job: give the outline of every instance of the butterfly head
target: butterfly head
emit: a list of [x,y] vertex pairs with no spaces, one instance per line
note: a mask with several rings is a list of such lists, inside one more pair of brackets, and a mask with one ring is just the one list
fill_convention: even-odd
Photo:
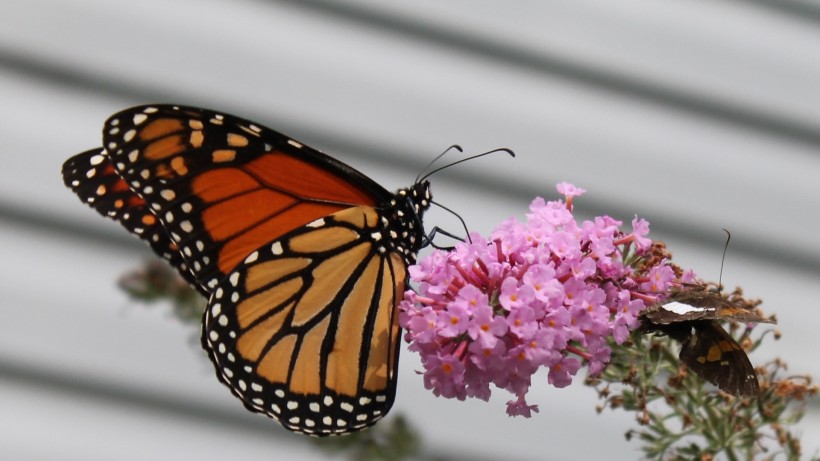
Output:
[[430,184],[428,180],[424,180],[414,184],[414,185],[407,189],[409,200],[413,205],[416,214],[421,217],[426,210],[430,207],[432,196],[430,190]]

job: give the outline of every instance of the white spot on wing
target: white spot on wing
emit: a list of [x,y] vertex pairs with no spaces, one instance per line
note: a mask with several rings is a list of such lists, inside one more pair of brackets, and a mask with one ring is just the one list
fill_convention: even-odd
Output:
[[277,241],[278,242],[273,243],[271,249],[272,253],[275,255],[280,255],[283,253],[283,249],[281,243]]
[[678,315],[682,315],[693,312],[704,312],[712,309],[697,307],[675,301],[660,306],[665,310],[674,313]]

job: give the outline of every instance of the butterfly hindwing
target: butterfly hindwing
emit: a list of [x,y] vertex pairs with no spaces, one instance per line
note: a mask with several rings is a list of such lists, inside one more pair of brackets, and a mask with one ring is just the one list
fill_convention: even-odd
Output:
[[178,106],[155,105],[132,108],[114,115],[106,122],[103,138],[105,147],[118,173],[138,195],[144,198],[180,249],[183,257],[201,285],[208,291],[251,252],[293,228],[352,206],[375,206],[393,196],[361,173],[282,134],[240,118],[203,109]]
[[254,252],[217,286],[204,316],[203,345],[209,350],[220,380],[231,388],[250,410],[268,415],[294,431],[323,435],[347,432],[371,425],[384,416],[392,405],[395,393],[399,331],[395,308],[405,288],[406,262],[395,253],[379,251],[384,231],[379,228],[379,218],[372,208],[358,207],[341,211],[290,233]]
[[712,383],[728,393],[740,396],[755,396],[759,394],[760,390],[756,372],[743,348],[715,321],[699,321],[693,323],[694,332],[687,341],[682,342],[680,357],[681,361],[703,379]]
[[187,282],[198,288],[192,273],[188,269],[176,245],[171,241],[170,237],[148,205],[140,196],[133,192],[116,172],[104,149],[95,148],[76,155],[65,162],[62,169],[64,183],[83,201],[103,216],[117,221],[131,233],[146,241],[155,253],[168,261]]

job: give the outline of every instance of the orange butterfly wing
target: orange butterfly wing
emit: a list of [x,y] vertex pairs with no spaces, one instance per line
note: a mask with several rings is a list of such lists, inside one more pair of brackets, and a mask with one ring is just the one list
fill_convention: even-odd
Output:
[[242,119],[201,109],[159,105],[130,109],[114,115],[107,122],[104,129],[104,145],[119,174],[131,188],[148,202],[165,227],[200,284],[209,292],[237,264],[259,247],[291,230],[334,212],[357,205],[375,206],[393,196],[365,176],[335,160],[271,130]]
[[[104,149],[94,155],[103,157],[107,173],[138,208],[161,223],[153,228],[170,241],[189,276],[210,298],[203,322],[203,345],[216,367],[217,376],[252,410],[275,418],[290,430],[319,435],[344,433],[373,424],[390,410],[395,394],[399,334],[395,308],[406,286],[407,266],[412,263],[424,239],[421,217],[430,203],[429,184],[425,181],[393,194],[350,167],[274,131],[239,118],[202,109],[159,105],[133,108],[111,116],[104,128]],[[74,192],[91,191],[92,186],[79,179]]]
[[253,253],[217,286],[204,317],[203,340],[217,369],[217,374],[252,411],[263,413],[277,420],[290,430],[318,435],[345,433],[372,425],[389,411],[395,396],[399,332],[395,307],[405,291],[406,263],[397,253],[379,251],[383,233],[376,210],[368,207],[356,207],[341,211],[292,232]]

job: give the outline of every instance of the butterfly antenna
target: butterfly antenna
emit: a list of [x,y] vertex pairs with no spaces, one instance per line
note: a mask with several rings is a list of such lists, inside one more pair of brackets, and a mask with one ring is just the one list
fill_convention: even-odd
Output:
[[[414,182],[418,183],[420,181],[419,177],[429,168],[437,161],[442,157],[448,152],[452,150],[456,150],[463,153],[463,148],[455,143],[449,147],[430,161],[421,171]],[[423,177],[425,178],[430,175],[428,175]]]
[[[499,148],[490,151],[468,157],[443,166],[437,168],[421,177],[421,179],[417,178],[416,182],[422,181],[424,180],[433,174],[442,170],[464,162],[485,156],[491,154],[498,152],[504,152],[508,153],[511,157],[515,157],[515,153],[511,150],[507,148]],[[438,158],[444,154],[440,154]]]
[[722,228],[727,235],[727,238],[725,244],[721,263],[721,267],[719,277],[718,291],[722,290],[722,275],[725,259],[726,254],[731,237],[731,233],[726,229]]

